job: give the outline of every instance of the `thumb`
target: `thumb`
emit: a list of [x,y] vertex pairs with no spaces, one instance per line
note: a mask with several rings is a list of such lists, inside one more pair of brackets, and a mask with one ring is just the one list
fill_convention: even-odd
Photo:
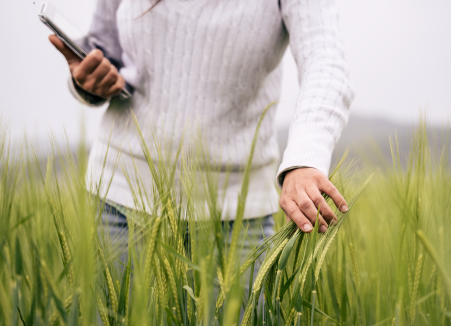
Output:
[[50,35],[49,38],[50,42],[54,45],[57,50],[61,52],[66,59],[69,64],[69,65],[75,63],[79,63],[82,61],[70,48],[65,45],[63,41],[62,41],[55,35]]

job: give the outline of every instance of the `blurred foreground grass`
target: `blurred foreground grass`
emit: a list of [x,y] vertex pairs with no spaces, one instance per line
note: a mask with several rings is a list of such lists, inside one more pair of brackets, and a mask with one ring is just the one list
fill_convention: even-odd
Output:
[[[275,216],[278,232],[242,260],[240,239],[245,237],[243,218],[253,148],[247,165],[232,235],[222,227],[217,185],[203,161],[204,185],[194,185],[192,175],[199,170],[192,157],[203,157],[203,152],[192,155],[181,152],[176,161],[166,155],[158,143],[137,131],[153,177],[152,197],[141,189],[134,189],[137,210],[128,218],[130,231],[127,255],[100,226],[103,199],[98,196],[87,196],[86,188],[97,194],[101,187],[108,187],[108,178],[96,185],[86,185],[84,177],[87,163],[86,150],[81,146],[76,156],[52,142],[53,154],[48,157],[46,166],[41,166],[33,155],[13,155],[9,145],[6,124],[1,124],[0,132],[0,325],[334,325],[451,325],[451,266],[450,255],[451,177],[448,143],[439,151],[432,151],[428,144],[426,128],[422,125],[413,137],[410,153],[403,155],[397,151],[396,140],[392,142],[393,163],[388,161],[385,168],[366,167],[364,172],[356,172],[354,161],[346,160],[340,163],[331,178],[351,205],[348,214],[339,214],[339,222],[324,234],[302,234],[280,213]],[[194,200],[199,187],[203,188],[208,206],[197,207]],[[259,266],[254,263],[260,260],[262,264],[256,277],[244,277]],[[174,174],[179,172],[182,185],[175,187]],[[26,143],[24,154],[33,152],[31,145]],[[151,155],[159,157],[160,164],[152,164]]]

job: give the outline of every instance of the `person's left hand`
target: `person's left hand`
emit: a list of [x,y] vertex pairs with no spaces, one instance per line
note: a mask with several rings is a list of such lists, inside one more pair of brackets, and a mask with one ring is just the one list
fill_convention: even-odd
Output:
[[325,233],[329,224],[337,218],[322,195],[322,192],[328,195],[334,202],[341,212],[345,213],[348,209],[346,201],[337,189],[320,170],[312,168],[299,168],[286,173],[284,180],[280,201],[280,206],[289,218],[305,233],[310,233],[313,229],[317,217],[318,207],[320,207],[319,224],[319,233]]

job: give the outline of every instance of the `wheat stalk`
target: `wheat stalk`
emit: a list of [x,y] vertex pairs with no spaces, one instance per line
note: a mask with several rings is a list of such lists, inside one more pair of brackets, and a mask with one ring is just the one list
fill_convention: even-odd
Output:
[[165,258],[163,258],[163,266],[166,273],[169,279],[170,286],[172,291],[172,295],[175,302],[176,307],[177,315],[180,321],[182,319],[180,310],[177,292],[177,288],[174,276],[168,260]]
[[423,254],[420,254],[417,259],[417,262],[415,266],[415,271],[413,287],[412,294],[412,301],[411,299],[412,304],[411,311],[410,310],[411,325],[413,325],[415,321],[416,310],[417,306],[416,304],[418,292],[418,288],[422,271],[423,258]]
[[160,226],[161,221],[161,217],[157,217],[155,220],[151,233],[150,240],[149,238],[148,244],[145,261],[145,265],[144,269],[145,279],[146,285],[149,286],[150,284],[151,268],[151,262],[152,264],[155,249],[155,245],[157,236]]
[[283,250],[286,244],[288,243],[289,239],[287,238],[274,250],[270,256],[265,259],[258,273],[254,283],[253,290],[254,293],[261,290],[263,283],[264,279],[266,276],[269,270],[276,261],[279,255]]
[[118,310],[118,303],[117,296],[113,281],[108,267],[102,250],[99,246],[98,251],[99,255],[102,263],[103,263],[104,271],[106,278],[107,287],[108,291],[108,295],[110,299],[112,311],[113,310],[116,314]]
[[104,326],[109,326],[109,322],[108,317],[105,311],[106,310],[104,306],[100,297],[100,295],[97,295],[97,304],[100,317]]

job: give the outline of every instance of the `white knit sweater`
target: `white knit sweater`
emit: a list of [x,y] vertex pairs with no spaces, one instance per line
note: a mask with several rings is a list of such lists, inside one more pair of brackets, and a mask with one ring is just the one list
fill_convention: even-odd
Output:
[[[110,142],[104,177],[112,176],[118,151],[121,155],[107,198],[120,205],[134,207],[133,197],[123,171],[133,176],[136,167],[146,188],[151,189],[151,175],[130,118],[130,109],[135,114],[144,132],[172,142],[174,151],[184,135],[185,149],[195,146],[196,136],[200,130],[211,163],[220,169],[217,176],[224,183],[226,166],[231,170],[226,189],[220,195],[224,209],[224,217],[233,219],[244,168],[258,120],[266,106],[280,98],[282,72],[280,61],[289,43],[298,66],[300,90],[289,132],[288,145],[277,173],[279,159],[276,130],[274,121],[277,105],[271,107],[264,120],[258,137],[245,216],[250,219],[272,213],[278,210],[278,194],[274,185],[275,177],[294,167],[313,167],[328,175],[333,148],[348,120],[348,110],[354,95],[347,77],[347,67],[339,31],[337,10],[333,0],[163,0],[149,12],[142,16],[155,0],[99,0],[89,37],[84,40],[84,46],[101,48],[107,57],[117,66],[127,82],[135,88],[133,99],[125,102],[114,98],[103,118],[99,134],[90,154],[88,180],[94,183],[100,178],[106,146]],[[90,96],[72,85],[72,92],[81,100],[95,106],[103,104],[101,99]],[[280,187],[283,178],[277,178]]]

